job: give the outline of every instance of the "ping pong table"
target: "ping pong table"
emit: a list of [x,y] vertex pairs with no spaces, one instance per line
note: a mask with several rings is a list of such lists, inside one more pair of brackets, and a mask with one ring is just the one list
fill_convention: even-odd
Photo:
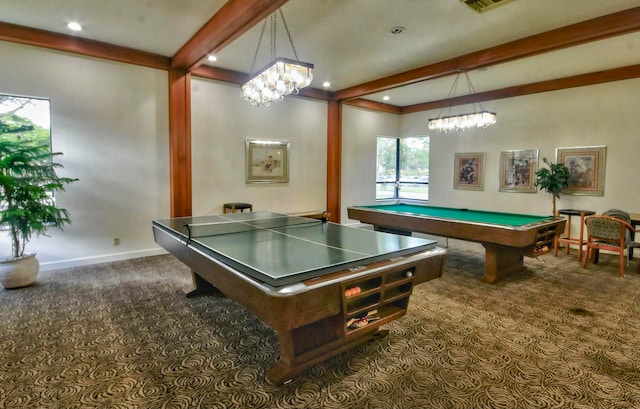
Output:
[[280,360],[267,370],[266,378],[276,386],[285,383],[309,367],[359,344],[385,336],[389,332],[378,327],[405,315],[413,286],[440,277],[444,266],[446,250],[436,247],[435,241],[356,228],[319,220],[261,211],[210,216],[172,218],[152,221],[155,241],[191,269],[194,287],[189,296],[219,291],[244,307],[276,331],[280,345]]

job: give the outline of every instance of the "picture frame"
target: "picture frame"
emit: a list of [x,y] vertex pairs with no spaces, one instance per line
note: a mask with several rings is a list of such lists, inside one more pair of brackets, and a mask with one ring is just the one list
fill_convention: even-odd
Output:
[[510,150],[500,152],[500,166],[499,191],[506,192],[536,193],[537,189],[535,185],[535,173],[538,167],[538,162],[539,150]]
[[584,195],[603,196],[605,184],[606,146],[562,147],[556,148],[556,162],[565,164],[569,169],[570,176],[569,181],[569,186],[562,191],[563,194]]
[[485,154],[482,152],[472,152],[470,153],[455,153],[454,164],[454,189],[471,190],[484,190],[484,170]]
[[246,178],[246,183],[288,183],[289,179],[289,154],[290,142],[286,141],[272,140],[246,139],[245,144]]

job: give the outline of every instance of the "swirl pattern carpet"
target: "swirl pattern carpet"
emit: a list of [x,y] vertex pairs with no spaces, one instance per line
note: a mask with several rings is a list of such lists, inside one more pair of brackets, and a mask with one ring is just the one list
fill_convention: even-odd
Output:
[[479,281],[484,267],[483,248],[478,244],[450,240],[444,277],[415,287],[407,315],[385,327],[391,331],[388,337],[350,350],[311,368],[290,383],[278,388],[265,381],[265,372],[278,359],[278,340],[272,329],[224,296],[185,297],[183,291],[191,282],[188,268],[169,255],[40,273],[37,285],[19,290],[0,290],[0,408],[357,408],[361,409],[468,408],[640,408],[640,275],[633,260],[624,279],[618,279],[616,256],[601,255],[600,264],[583,269],[574,254],[526,259],[527,271],[490,286]]

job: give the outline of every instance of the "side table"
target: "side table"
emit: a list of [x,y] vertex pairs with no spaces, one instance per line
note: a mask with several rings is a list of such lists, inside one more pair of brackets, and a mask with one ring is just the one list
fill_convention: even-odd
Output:
[[[578,259],[582,260],[582,250],[585,242],[584,237],[584,220],[585,216],[593,215],[595,212],[590,210],[570,209],[561,209],[557,211],[557,215],[564,215],[568,217],[565,233],[567,235],[563,237],[556,237],[554,244],[554,255],[557,256],[560,243],[565,243],[566,247],[566,254],[569,254],[570,246],[572,244],[578,245]],[[572,216],[580,216],[579,237],[571,237],[571,228]]]
[[229,209],[230,213],[235,213],[237,209],[238,210],[243,213],[245,209],[248,209],[250,212],[253,211],[252,206],[252,204],[248,203],[235,202],[233,203],[224,203],[223,206],[223,213],[227,213]]

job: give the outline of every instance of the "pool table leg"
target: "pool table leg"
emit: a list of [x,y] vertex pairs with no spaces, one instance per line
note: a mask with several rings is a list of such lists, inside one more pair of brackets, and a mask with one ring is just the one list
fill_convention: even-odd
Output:
[[485,274],[482,279],[483,282],[490,283],[495,283],[499,279],[511,273],[523,271],[525,268],[523,251],[517,248],[507,247],[486,243],[482,243],[486,250],[485,263]]
[[319,345],[303,353],[295,353],[296,347],[292,344],[295,337],[291,331],[278,332],[278,336],[280,344],[281,359],[267,370],[267,380],[274,385],[279,386],[287,383],[300,374],[308,368],[326,360],[331,357],[355,347],[366,342],[379,340],[387,336],[390,330],[384,330],[376,329],[364,333],[354,338],[344,338],[338,339],[323,345]]
[[204,295],[221,294],[219,290],[214,286],[204,279],[194,271],[192,269],[192,287],[184,291],[188,298]]

